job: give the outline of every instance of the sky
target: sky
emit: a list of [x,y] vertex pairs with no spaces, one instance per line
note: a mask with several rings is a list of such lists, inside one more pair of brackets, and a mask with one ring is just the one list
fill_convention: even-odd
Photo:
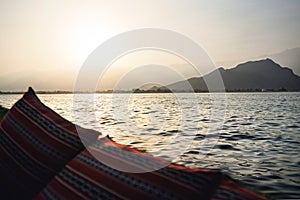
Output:
[[[0,91],[24,91],[30,85],[39,90],[72,90],[79,70],[90,53],[98,46],[110,38],[118,34],[135,29],[144,28],[158,28],[171,30],[187,36],[201,46],[206,52],[212,61],[218,66],[232,67],[242,61],[261,56],[281,52],[287,49],[300,47],[300,11],[300,0],[253,0],[249,1],[233,0],[213,0],[207,1],[195,0],[177,1],[167,0],[145,1],[147,0],[125,1],[78,0],[66,1],[54,0],[50,1],[42,0],[0,0]],[[154,64],[161,64],[173,66],[179,66],[186,63],[182,60],[175,58],[171,59],[163,53],[159,55],[152,52],[145,52],[138,57],[144,62],[138,64],[143,65],[153,64],[151,60],[143,59],[152,55]],[[126,63],[116,62],[120,67],[118,72],[124,72],[138,56],[133,56],[132,60]],[[111,88],[117,81],[109,83],[108,77],[105,88]],[[185,77],[194,76],[187,72],[182,72]],[[117,74],[112,72],[110,76],[114,76]]]

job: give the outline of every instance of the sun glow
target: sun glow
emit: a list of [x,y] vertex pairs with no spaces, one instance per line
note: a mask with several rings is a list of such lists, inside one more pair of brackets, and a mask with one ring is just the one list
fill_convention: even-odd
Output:
[[74,29],[73,35],[71,41],[71,45],[72,47],[71,52],[71,58],[77,63],[82,64],[92,51],[100,45],[106,40],[113,36],[114,32],[112,28],[111,29],[107,29],[107,27],[111,27],[104,24],[100,25],[98,24],[100,23],[87,23],[86,21],[83,23],[79,23]]

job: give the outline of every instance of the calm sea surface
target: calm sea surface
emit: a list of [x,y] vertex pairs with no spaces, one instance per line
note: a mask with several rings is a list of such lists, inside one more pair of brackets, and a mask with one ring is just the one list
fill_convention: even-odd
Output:
[[[37,95],[45,104],[69,120],[85,127],[92,128],[109,135],[117,142],[133,146],[153,154],[187,166],[206,168],[216,168],[221,169],[248,187],[279,199],[300,199],[300,93],[226,93],[226,102],[213,102],[209,94],[181,94],[179,99],[171,94],[137,94],[133,95],[125,94],[104,94],[88,95],[82,94],[76,97],[74,103],[72,94],[51,94]],[[0,95],[0,105],[10,108],[22,95]],[[210,129],[221,122],[223,127]]]

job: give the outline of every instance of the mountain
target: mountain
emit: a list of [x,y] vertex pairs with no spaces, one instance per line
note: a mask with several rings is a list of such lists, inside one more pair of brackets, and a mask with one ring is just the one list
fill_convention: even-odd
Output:
[[[288,67],[293,70],[293,71],[296,75],[300,76],[300,47],[295,48],[289,49],[288,49],[281,52],[272,54],[264,55],[257,56],[250,59],[251,60],[255,61],[256,60],[260,60],[268,58],[272,59],[275,62],[279,64],[284,67]],[[243,62],[240,60],[231,60],[226,61],[218,61],[215,63],[219,66],[226,66],[226,68],[231,67],[229,66],[234,66],[237,64]]]
[[223,80],[226,91],[260,91],[264,90],[279,91],[285,90],[292,91],[300,91],[300,77],[294,74],[292,70],[286,67],[282,67],[270,59],[265,59],[263,60],[255,61],[251,61],[237,65],[236,67],[229,69],[220,68],[202,77],[191,78],[186,81],[182,81],[171,84],[160,88],[155,91],[166,91],[170,89],[174,91],[191,91],[191,89],[186,89],[190,86],[196,91],[207,91],[207,87],[205,81],[209,80],[211,84],[219,72]]
[[[267,57],[271,58],[271,59],[282,66],[291,68],[296,75],[300,76],[300,49],[299,47],[297,48],[289,49],[279,53],[268,55]],[[264,58],[267,56],[264,57],[263,56],[259,58]]]

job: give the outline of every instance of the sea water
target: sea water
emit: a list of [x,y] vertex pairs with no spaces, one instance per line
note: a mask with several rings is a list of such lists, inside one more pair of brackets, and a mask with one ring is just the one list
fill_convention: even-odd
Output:
[[[42,102],[67,119],[84,127],[98,130],[104,135],[109,135],[117,142],[144,150],[154,155],[163,157],[177,163],[193,167],[220,169],[253,190],[261,192],[279,199],[300,198],[300,93],[232,93],[220,94],[225,100],[215,103],[210,94],[204,93],[202,94],[183,94],[179,95],[169,94],[80,94],[75,97],[71,94],[44,94],[38,95]],[[22,95],[0,95],[0,105],[10,108]],[[220,123],[214,131],[210,128],[215,126],[216,121]],[[218,116],[212,113],[213,109],[218,112]]]

